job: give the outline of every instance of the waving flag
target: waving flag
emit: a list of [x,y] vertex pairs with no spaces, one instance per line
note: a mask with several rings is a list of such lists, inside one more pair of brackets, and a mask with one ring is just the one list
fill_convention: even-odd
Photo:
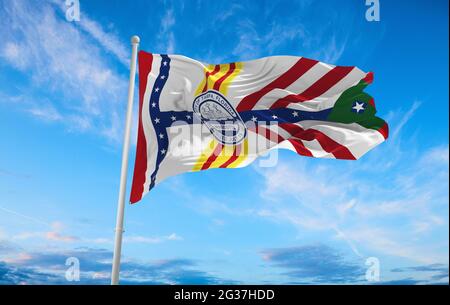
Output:
[[130,202],[137,202],[152,188],[167,177],[182,173],[217,168],[231,168],[244,167],[269,150],[276,148],[284,148],[292,150],[303,156],[356,160],[388,137],[388,126],[383,120],[375,116],[376,110],[373,99],[362,90],[374,80],[372,72],[366,73],[355,67],[330,65],[302,57],[286,56],[273,56],[250,61],[211,65],[178,55],[151,54],[141,51],[138,56],[139,66],[139,115],[138,138],[132,189]]

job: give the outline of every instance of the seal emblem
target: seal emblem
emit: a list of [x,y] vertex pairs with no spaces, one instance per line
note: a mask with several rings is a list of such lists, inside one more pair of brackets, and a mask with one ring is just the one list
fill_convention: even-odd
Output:
[[223,144],[240,144],[246,136],[247,132],[245,124],[237,112],[222,94],[214,90],[209,90],[199,95],[194,99],[193,108],[194,113],[200,117],[202,122],[216,139]]

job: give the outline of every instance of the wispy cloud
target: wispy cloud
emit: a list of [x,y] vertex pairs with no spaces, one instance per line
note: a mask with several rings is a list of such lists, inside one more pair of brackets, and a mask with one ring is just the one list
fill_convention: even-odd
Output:
[[258,15],[257,17],[238,18],[235,27],[238,40],[236,43],[232,53],[242,60],[252,59],[263,56],[274,55],[284,55],[286,49],[293,50],[299,53],[291,55],[298,55],[314,58],[332,64],[336,64],[345,51],[347,46],[347,39],[349,31],[343,31],[338,26],[331,27],[330,24],[344,24],[345,16],[337,16],[333,13],[326,17],[334,22],[323,23],[320,27],[308,27],[310,11],[317,9],[318,4],[307,1],[296,5],[296,9],[300,10],[294,14],[297,18],[284,18],[281,20],[272,18],[274,11],[278,9],[267,4],[263,16]]
[[[96,248],[78,248],[73,250],[57,251],[46,251],[37,253],[33,252],[16,255],[17,259],[0,261],[0,284],[109,284],[111,266],[112,252],[108,250]],[[121,283],[126,284],[218,284],[235,283],[231,281],[222,279],[200,269],[199,262],[193,260],[180,258],[149,261],[144,262],[132,260],[126,257],[122,259],[121,270]],[[68,257],[76,257],[80,263],[80,282],[68,282],[65,278],[66,267],[65,262]]]
[[27,232],[23,232],[15,235],[10,238],[15,241],[24,240],[34,238],[44,239],[49,241],[62,242],[75,242],[80,240],[80,238],[76,236],[65,234],[63,232],[65,226],[60,222],[54,222],[50,224],[46,224],[50,230],[42,232],[38,231]]
[[413,272],[418,273],[416,272],[428,274],[429,281],[436,282],[448,283],[449,279],[449,266],[442,264],[432,264],[430,265],[423,265],[407,267],[399,268],[395,268],[391,270],[391,272],[400,273],[409,273]]
[[421,103],[420,101],[414,101],[414,102],[411,107],[405,114],[400,121],[396,126],[391,135],[391,136],[393,139],[397,138],[398,134],[400,133],[402,129],[405,125],[412,117],[418,108],[420,107]]
[[124,240],[124,242],[129,243],[135,243],[133,242],[142,243],[150,243],[148,244],[160,243],[166,241],[175,241],[182,240],[183,238],[175,233],[165,236],[157,237],[137,236],[126,236]]
[[176,43],[173,28],[176,22],[173,9],[167,9],[164,15],[161,20],[160,25],[160,29],[161,27],[160,33],[158,37],[159,42],[157,47],[162,51],[170,54],[175,52]]
[[285,274],[289,276],[293,282],[298,281],[302,281],[310,283],[349,283],[360,282],[364,278],[365,270],[361,263],[353,262],[343,256],[336,250],[324,245],[308,245],[306,246],[295,247],[287,248],[271,249],[263,251],[263,258],[267,261],[286,270]]
[[[372,254],[392,256],[423,263],[443,263],[448,261],[448,245],[442,245],[428,238],[435,232],[442,232],[448,225],[448,219],[442,216],[448,209],[448,143],[429,148],[421,155],[403,153],[403,146],[411,147],[411,143],[402,137],[402,141],[389,140],[357,163],[328,161],[319,165],[309,159],[299,158],[295,160],[289,160],[289,166],[282,160],[275,168],[265,169],[255,168],[265,181],[260,194],[264,204],[256,215],[281,223],[289,223],[298,228],[299,232],[309,231],[324,232],[338,240],[344,241],[357,255],[368,256]],[[419,104],[415,102],[410,110],[403,116],[396,117],[397,124],[393,124],[399,138],[403,127],[412,117]],[[383,167],[389,163],[389,167]]]
[[[1,58],[12,67],[23,73],[24,79],[32,82],[33,86],[17,84],[19,89],[15,96],[10,96],[11,100],[19,98],[24,102],[15,104],[25,108],[31,114],[38,118],[64,124],[69,128],[81,131],[89,130],[103,135],[113,141],[118,141],[121,137],[121,129],[116,125],[120,124],[118,118],[124,109],[127,81],[105,58],[104,52],[113,53],[120,62],[126,63],[126,49],[115,36],[106,32],[95,22],[86,17],[80,27],[65,20],[63,13],[55,5],[48,3],[32,3],[20,0],[5,2],[0,11],[0,32],[3,38],[0,47]],[[46,100],[44,105],[39,101]]]
[[123,41],[119,40],[118,36],[109,32],[106,32],[100,24],[86,16],[85,13],[79,23],[79,24],[82,29],[88,33],[106,50],[114,55],[124,66],[129,67],[130,49],[125,47],[129,44],[127,44]]
[[38,105],[37,103],[31,106],[31,108],[27,110],[31,115],[37,118],[45,121],[54,122],[59,121],[63,119],[63,117],[59,112],[53,105],[49,103],[46,105]]

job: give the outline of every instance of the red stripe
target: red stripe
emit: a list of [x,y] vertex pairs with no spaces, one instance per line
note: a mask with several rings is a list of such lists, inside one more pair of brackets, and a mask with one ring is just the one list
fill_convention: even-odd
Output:
[[287,107],[291,103],[297,103],[302,102],[313,99],[323,94],[331,88],[353,70],[354,67],[337,66],[328,72],[322,77],[308,88],[304,91],[298,95],[292,94],[280,99],[273,104],[269,109],[283,108]]
[[219,143],[216,147],[213,153],[207,160],[203,165],[201,169],[201,170],[205,170],[209,168],[210,166],[216,159],[220,154],[222,150],[223,145]]
[[144,189],[146,170],[147,172],[147,145],[142,123],[142,112],[144,95],[147,85],[147,77],[151,70],[153,57],[151,53],[147,53],[141,50],[138,55],[139,71],[139,113],[137,146],[136,151],[134,171],[130,197],[130,202],[134,203],[141,200]]
[[378,128],[378,132],[380,132],[385,139],[387,139],[389,134],[389,130],[388,125],[386,122],[379,130]]
[[361,79],[367,84],[371,84],[373,82],[374,76],[373,72],[368,72],[365,77],[366,78]]
[[[296,139],[288,139],[291,143],[298,154],[301,155],[306,156],[313,157],[313,155],[304,145],[300,140]],[[265,137],[267,139],[271,140],[272,142],[279,143],[285,140],[282,136],[278,135],[277,141],[273,141],[273,138],[270,138],[270,134],[266,133],[267,129],[263,131],[263,128],[259,127],[261,128],[249,128],[248,130],[256,133],[260,135]]]
[[312,129],[305,129],[295,124],[289,123],[286,123],[278,125],[287,131],[295,138],[308,141],[317,140],[321,146],[326,152],[331,153],[338,159],[355,160],[357,159],[353,155],[348,148],[340,144],[329,137],[325,134],[318,130]]
[[297,139],[289,139],[289,141],[293,146],[298,154],[301,155],[306,156],[313,157],[313,155],[310,150],[307,149],[304,145],[301,140]]
[[229,63],[230,67],[226,74],[224,75],[215,82],[214,87],[213,89],[219,91],[220,89],[220,87],[223,81],[233,73],[235,69],[235,63]]
[[252,131],[262,136],[263,136],[273,142],[278,143],[279,143],[285,140],[282,136],[274,132],[269,128],[266,128],[258,125],[254,125],[256,126],[248,127],[249,132],[250,131]]
[[269,92],[274,89],[284,89],[290,85],[298,79],[315,65],[317,61],[305,58],[300,58],[295,65],[294,65],[287,71],[269,84],[262,88],[262,89],[251,94],[242,99],[236,109],[238,112],[250,110],[254,107],[263,96]]
[[233,155],[225,162],[219,167],[221,168],[225,168],[231,164],[236,160],[237,160],[240,154],[242,148],[242,144],[238,144],[240,145],[235,145]]
[[205,82],[204,88],[203,88],[202,92],[206,92],[208,88],[208,80],[209,76],[213,75],[219,72],[220,70],[220,65],[216,65],[214,70],[211,72],[206,72],[205,77],[206,81]]

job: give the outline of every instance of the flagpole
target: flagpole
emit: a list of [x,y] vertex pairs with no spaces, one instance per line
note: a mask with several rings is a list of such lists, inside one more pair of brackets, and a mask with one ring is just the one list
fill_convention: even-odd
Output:
[[136,67],[137,55],[137,51],[140,40],[139,36],[133,36],[131,39],[132,50],[130,68],[130,73],[128,95],[128,99],[124,137],[124,141],[122,153],[122,158],[120,182],[118,201],[115,235],[115,239],[113,259],[111,279],[111,285],[118,285],[119,281],[119,275],[121,254],[123,229],[126,187],[127,177],[128,160],[130,137],[131,123],[133,103]]

